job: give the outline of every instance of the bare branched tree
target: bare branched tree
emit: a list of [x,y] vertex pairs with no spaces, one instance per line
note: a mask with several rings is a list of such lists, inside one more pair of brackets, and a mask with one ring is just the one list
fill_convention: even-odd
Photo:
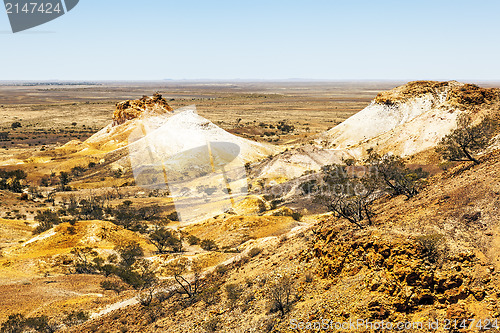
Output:
[[290,306],[292,302],[293,284],[293,279],[287,274],[280,276],[278,276],[274,279],[270,281],[267,287],[267,294],[269,299],[271,303],[271,311],[280,311],[281,315],[283,316],[290,310]]
[[323,167],[322,171],[324,175],[322,182],[320,194],[316,197],[316,201],[324,205],[338,217],[342,217],[359,227],[363,227],[361,222],[366,219],[371,226],[374,214],[372,207],[373,203],[378,194],[376,185],[372,178],[365,175],[358,175],[348,171],[349,166],[333,164]]
[[[201,271],[201,267],[197,261],[191,261],[183,256],[182,258],[176,259],[167,264],[165,268],[166,273],[173,276],[177,284],[180,288],[178,291],[179,293],[187,295],[188,298],[192,298],[199,294]],[[192,275],[190,279],[188,276],[188,274]]]

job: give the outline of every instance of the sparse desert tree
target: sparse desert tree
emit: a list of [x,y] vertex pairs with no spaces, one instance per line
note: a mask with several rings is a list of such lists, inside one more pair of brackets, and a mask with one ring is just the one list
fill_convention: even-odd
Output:
[[138,276],[141,282],[141,289],[149,288],[153,286],[157,283],[157,278],[152,264],[149,260],[145,259],[141,259],[136,261],[132,267],[134,271]]
[[38,226],[33,230],[33,234],[39,234],[52,228],[55,224],[59,224],[61,221],[57,213],[53,212],[49,210],[44,210],[46,211],[38,211],[34,218],[35,220],[39,222]]
[[293,284],[293,279],[287,274],[285,274],[280,276],[279,275],[274,278],[268,281],[267,291],[267,295],[271,305],[270,310],[271,312],[275,312],[279,311],[283,317],[289,310],[292,302]]
[[361,222],[366,218],[371,226],[372,222],[371,218],[375,215],[372,209],[373,200],[369,196],[363,195],[355,195],[353,196],[334,196],[331,200],[327,207],[339,217],[342,217],[346,219],[359,227],[363,227]]
[[324,175],[320,193],[316,196],[315,201],[323,204],[338,217],[344,218],[359,227],[363,227],[361,222],[366,219],[371,226],[373,216],[375,215],[372,208],[374,200],[378,197],[377,187],[373,179],[366,174],[359,176],[348,171],[347,166],[334,164],[323,167],[322,171]]
[[162,219],[160,215],[162,211],[159,205],[152,205],[151,206],[147,206],[139,208],[137,212],[137,216],[142,220],[149,221],[162,221]]
[[161,209],[156,205],[148,207],[144,207],[137,209],[132,206],[132,201],[126,200],[121,204],[114,208],[108,207],[106,209],[107,212],[115,218],[114,222],[119,225],[121,225],[130,230],[134,231],[138,231],[144,234],[147,230],[147,226],[140,221],[154,221],[163,222],[163,218],[160,217]]
[[61,186],[61,190],[64,191],[67,189],[67,184],[69,184],[70,180],[70,175],[67,173],[62,171],[60,174],[59,178],[59,182]]
[[449,161],[473,161],[476,165],[480,163],[475,156],[489,145],[495,133],[495,130],[498,125],[492,118],[486,117],[478,125],[473,125],[471,117],[467,114],[461,114],[457,121],[457,128],[443,138],[435,150],[445,159]]
[[390,193],[392,196],[404,195],[409,199],[418,194],[420,188],[423,184],[422,179],[427,177],[428,173],[419,168],[412,170],[406,167],[404,161],[401,157],[394,155],[387,155],[381,156],[372,150],[369,150],[369,156],[366,162],[370,167],[370,172],[366,175],[377,185],[383,190]]
[[166,253],[168,248],[173,252],[178,252],[182,251],[182,242],[180,238],[176,236],[174,232],[164,227],[160,227],[149,235],[149,238],[151,242],[157,249],[159,253]]
[[91,247],[77,247],[72,249],[71,254],[75,256],[75,273],[82,274],[94,273],[93,261],[98,255],[97,251]]
[[86,220],[96,219],[94,220],[102,219],[104,214],[104,202],[103,198],[98,196],[90,195],[88,198],[80,200],[76,208],[76,213],[80,219],[88,219]]
[[138,242],[132,241],[124,242],[119,244],[115,247],[115,251],[117,251],[121,258],[121,264],[126,267],[132,266],[136,261],[136,260],[144,255],[143,249],[141,247]]
[[[197,261],[191,261],[184,257],[170,261],[165,267],[165,272],[170,275],[173,276],[178,286],[179,287],[177,291],[178,293],[187,295],[188,298],[192,298],[199,294],[201,271],[201,267]],[[187,278],[188,273],[192,275],[191,279]]]

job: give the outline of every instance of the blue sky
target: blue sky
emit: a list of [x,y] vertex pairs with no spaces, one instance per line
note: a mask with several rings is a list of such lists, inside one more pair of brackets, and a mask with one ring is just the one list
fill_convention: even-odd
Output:
[[373,1],[352,0],[332,1],[257,0],[247,1],[141,0],[80,0],[78,6],[60,18],[24,33],[12,34],[5,11],[0,11],[0,80],[150,80],[173,79],[278,79],[301,78],[337,80],[391,79],[406,80],[423,79],[500,80],[500,19],[500,1],[452,1],[444,0],[424,1]]

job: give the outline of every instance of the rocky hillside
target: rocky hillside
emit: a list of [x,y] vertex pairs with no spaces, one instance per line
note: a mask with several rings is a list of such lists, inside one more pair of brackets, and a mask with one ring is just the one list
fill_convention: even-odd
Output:
[[[363,111],[364,117],[349,120],[344,129],[359,137],[357,142],[347,142],[342,133],[333,130],[323,135],[345,148],[330,148],[314,143],[284,151],[230,134],[199,115],[190,107],[173,112],[140,116],[103,129],[86,142],[70,144],[48,155],[46,165],[37,165],[37,171],[56,165],[62,170],[70,170],[75,177],[65,188],[53,182],[61,191],[54,191],[53,201],[40,202],[29,190],[24,197],[7,191],[0,192],[5,205],[19,204],[18,209],[7,214],[19,218],[44,206],[54,214],[38,214],[38,220],[62,218],[37,235],[31,234],[36,222],[4,220],[1,227],[0,291],[4,293],[2,320],[15,313],[40,319],[44,315],[62,332],[296,332],[298,323],[317,323],[324,318],[334,323],[370,321],[429,323],[439,321],[439,328],[409,327],[408,332],[445,332],[445,320],[482,320],[482,326],[500,319],[500,177],[500,150],[495,143],[476,157],[480,163],[465,162],[440,165],[440,159],[429,155],[438,139],[454,128],[457,114],[469,113],[474,123],[486,115],[499,119],[498,91],[454,82],[414,82],[381,94]],[[251,195],[216,214],[190,223],[183,223],[178,207],[188,210],[198,209],[189,199],[194,197],[210,207],[230,204],[226,194],[214,195],[213,188],[195,182],[181,183],[183,192],[149,191],[129,182],[132,177],[124,158],[131,147],[145,143],[157,154],[177,155],[204,142],[228,142],[238,146],[249,175]],[[319,179],[323,174],[314,172],[325,165],[362,157],[367,148],[374,148],[381,153],[392,151],[406,156],[406,164],[417,156],[432,174],[418,179],[418,190],[410,196],[385,190],[385,184],[377,190],[369,217],[353,222],[326,212],[329,204],[302,186],[305,182]],[[382,119],[376,129],[368,129],[364,135],[356,124],[368,117]],[[197,165],[196,156],[181,163],[183,178]],[[88,171],[71,168],[71,163],[81,165],[90,155],[93,159]],[[127,139],[138,129],[143,134],[131,142]],[[477,328],[459,328],[453,332],[481,331]],[[413,168],[404,177],[420,177]],[[354,173],[363,166],[359,163],[348,168]],[[110,176],[104,171],[112,167],[120,167]],[[357,331],[372,332],[377,330],[364,326]],[[162,251],[158,240],[166,241]],[[128,264],[131,255],[136,261]]]
[[[445,332],[445,321],[479,320],[493,322],[500,319],[500,279],[498,273],[500,269],[500,179],[496,173],[500,166],[500,150],[493,148],[478,158],[481,163],[463,162],[429,177],[424,188],[413,198],[385,195],[375,202],[372,224],[363,223],[361,227],[330,214],[304,216],[297,221],[292,218],[293,211],[286,207],[274,209],[281,201],[268,202],[264,198],[277,198],[273,190],[259,199],[254,198],[255,209],[247,212],[241,211],[213,218],[183,230],[200,237],[212,237],[225,246],[238,249],[238,243],[249,239],[236,255],[207,270],[201,284],[204,292],[194,299],[172,293],[166,298],[159,298],[148,305],[137,303],[97,317],[72,331],[97,332],[103,329],[110,332],[295,332],[293,323],[305,322],[315,323],[325,318],[335,323],[370,321],[429,323],[439,321],[438,330],[415,326],[405,330],[409,332]],[[420,127],[425,130],[424,122],[448,114],[469,112],[476,120],[487,114],[494,117],[498,115],[497,91],[451,82],[447,83],[411,83],[390,93],[380,94],[373,104],[391,106],[392,114],[408,112],[395,127],[371,138],[378,139],[390,134],[401,140],[407,135],[418,137],[425,134],[406,132]],[[283,153],[249,170],[253,175],[275,166],[275,173],[286,172],[285,162],[279,169],[274,162],[279,158],[287,163],[301,162],[301,173],[334,161],[328,154],[334,150],[310,146]],[[287,295],[286,310],[282,313],[273,295]],[[427,101],[414,102],[419,99],[431,99],[428,111],[418,111]],[[302,205],[313,205],[312,197],[303,197]],[[344,159],[349,157],[347,149],[338,151]],[[362,327],[359,332],[374,332],[368,327]],[[428,148],[432,148],[437,141],[430,140]],[[460,331],[480,331],[476,327]],[[449,118],[443,118],[444,123],[454,122]],[[419,113],[410,119],[411,112]],[[266,191],[265,183],[260,190]]]
[[[292,322],[313,322],[327,319],[339,323],[359,320],[422,323],[439,320],[440,328],[436,330],[415,327],[405,330],[409,332],[444,332],[445,320],[486,319],[493,321],[500,318],[499,290],[500,286],[500,220],[500,180],[494,171],[500,169],[500,150],[482,157],[480,166],[464,163],[429,179],[429,185],[413,199],[383,197],[378,201],[373,225],[362,228],[358,228],[344,220],[322,215],[306,224],[279,237],[270,237],[257,243],[260,250],[252,255],[244,253],[219,268],[203,282],[205,288],[213,287],[212,293],[192,302],[175,295],[156,304],[159,308],[137,304],[95,319],[71,332],[98,332],[104,328],[109,332],[260,332],[294,332]],[[273,307],[272,295],[277,285],[272,281],[279,281],[283,275],[291,277],[290,311],[283,316]],[[239,289],[235,296],[227,291],[235,286]],[[364,326],[359,332],[375,332]],[[461,330],[475,332],[479,329]]]

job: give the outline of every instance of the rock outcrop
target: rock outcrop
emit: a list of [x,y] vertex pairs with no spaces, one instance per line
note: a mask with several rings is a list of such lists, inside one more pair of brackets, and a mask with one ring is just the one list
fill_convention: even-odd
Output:
[[163,98],[161,94],[155,93],[152,97],[144,96],[140,99],[136,100],[127,100],[116,104],[116,109],[113,115],[113,126],[121,125],[127,121],[133,119],[140,117],[144,112],[150,112],[154,114],[162,114],[166,113],[173,112],[173,109],[168,105],[167,100]]

